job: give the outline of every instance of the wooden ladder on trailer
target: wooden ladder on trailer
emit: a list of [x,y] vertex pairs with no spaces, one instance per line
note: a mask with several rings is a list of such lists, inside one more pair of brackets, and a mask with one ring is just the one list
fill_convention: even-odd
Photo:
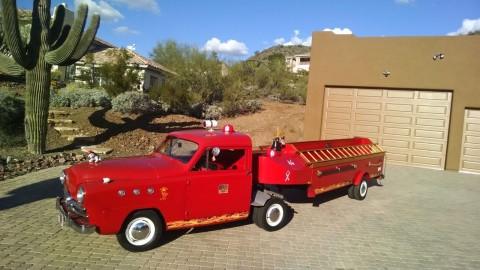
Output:
[[340,147],[328,148],[316,149],[299,151],[300,156],[303,158],[307,165],[311,165],[316,163],[320,163],[345,159],[355,158],[385,152],[378,144],[365,144],[361,145],[356,145]]

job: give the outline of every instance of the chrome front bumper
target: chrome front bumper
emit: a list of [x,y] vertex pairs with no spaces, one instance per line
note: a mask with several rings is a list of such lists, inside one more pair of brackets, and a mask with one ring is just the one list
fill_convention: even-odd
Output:
[[56,207],[59,212],[58,215],[58,220],[62,228],[66,225],[72,228],[76,231],[80,233],[91,233],[95,231],[96,227],[88,223],[88,219],[85,212],[78,208],[71,200],[60,197],[57,197],[56,202]]

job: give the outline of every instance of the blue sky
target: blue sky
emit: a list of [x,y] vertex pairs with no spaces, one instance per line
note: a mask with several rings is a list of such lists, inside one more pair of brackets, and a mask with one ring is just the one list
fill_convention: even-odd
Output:
[[[229,59],[243,59],[258,51],[277,44],[309,44],[311,32],[332,29],[339,33],[352,33],[357,36],[403,36],[461,34],[474,29],[480,30],[480,0],[474,0],[322,0],[247,0],[228,1],[222,0],[199,1],[133,0],[52,0],[52,5],[66,2],[70,9],[74,9],[80,2],[89,4],[92,10],[102,15],[102,22],[98,36],[118,46],[135,45],[137,51],[148,57],[155,45],[159,42],[171,39],[205,49],[219,52],[222,57]],[[18,5],[23,8],[31,8],[32,0],[18,0]]]

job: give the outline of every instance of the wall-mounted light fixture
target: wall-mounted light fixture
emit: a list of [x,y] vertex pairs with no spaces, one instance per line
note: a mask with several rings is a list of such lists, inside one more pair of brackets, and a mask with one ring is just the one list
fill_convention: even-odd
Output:
[[438,53],[434,55],[433,58],[434,61],[439,60],[443,60],[445,57],[446,56],[442,53]]
[[385,76],[383,77],[387,77],[392,73],[390,71],[386,70],[385,70],[381,73]]

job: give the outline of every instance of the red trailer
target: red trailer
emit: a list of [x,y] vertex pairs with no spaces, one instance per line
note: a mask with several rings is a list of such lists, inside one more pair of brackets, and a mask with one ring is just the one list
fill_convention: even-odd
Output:
[[252,218],[255,224],[268,231],[275,231],[285,226],[291,214],[291,209],[283,200],[282,189],[301,186],[305,188],[307,197],[311,198],[328,191],[348,186],[348,196],[362,201],[366,197],[368,188],[367,180],[383,178],[385,152],[377,145],[365,138],[286,143],[280,138],[274,139],[272,145],[253,150],[251,139],[248,135],[234,131],[233,126],[229,125],[220,130],[193,130],[170,133],[160,147],[151,154],[146,156],[123,158],[100,161],[96,159],[70,167],[63,172],[60,179],[64,189],[64,196],[56,199],[61,225],[66,224],[83,233],[96,231],[100,234],[116,234],[120,244],[129,251],[143,251],[156,247],[165,231],[218,224]]

